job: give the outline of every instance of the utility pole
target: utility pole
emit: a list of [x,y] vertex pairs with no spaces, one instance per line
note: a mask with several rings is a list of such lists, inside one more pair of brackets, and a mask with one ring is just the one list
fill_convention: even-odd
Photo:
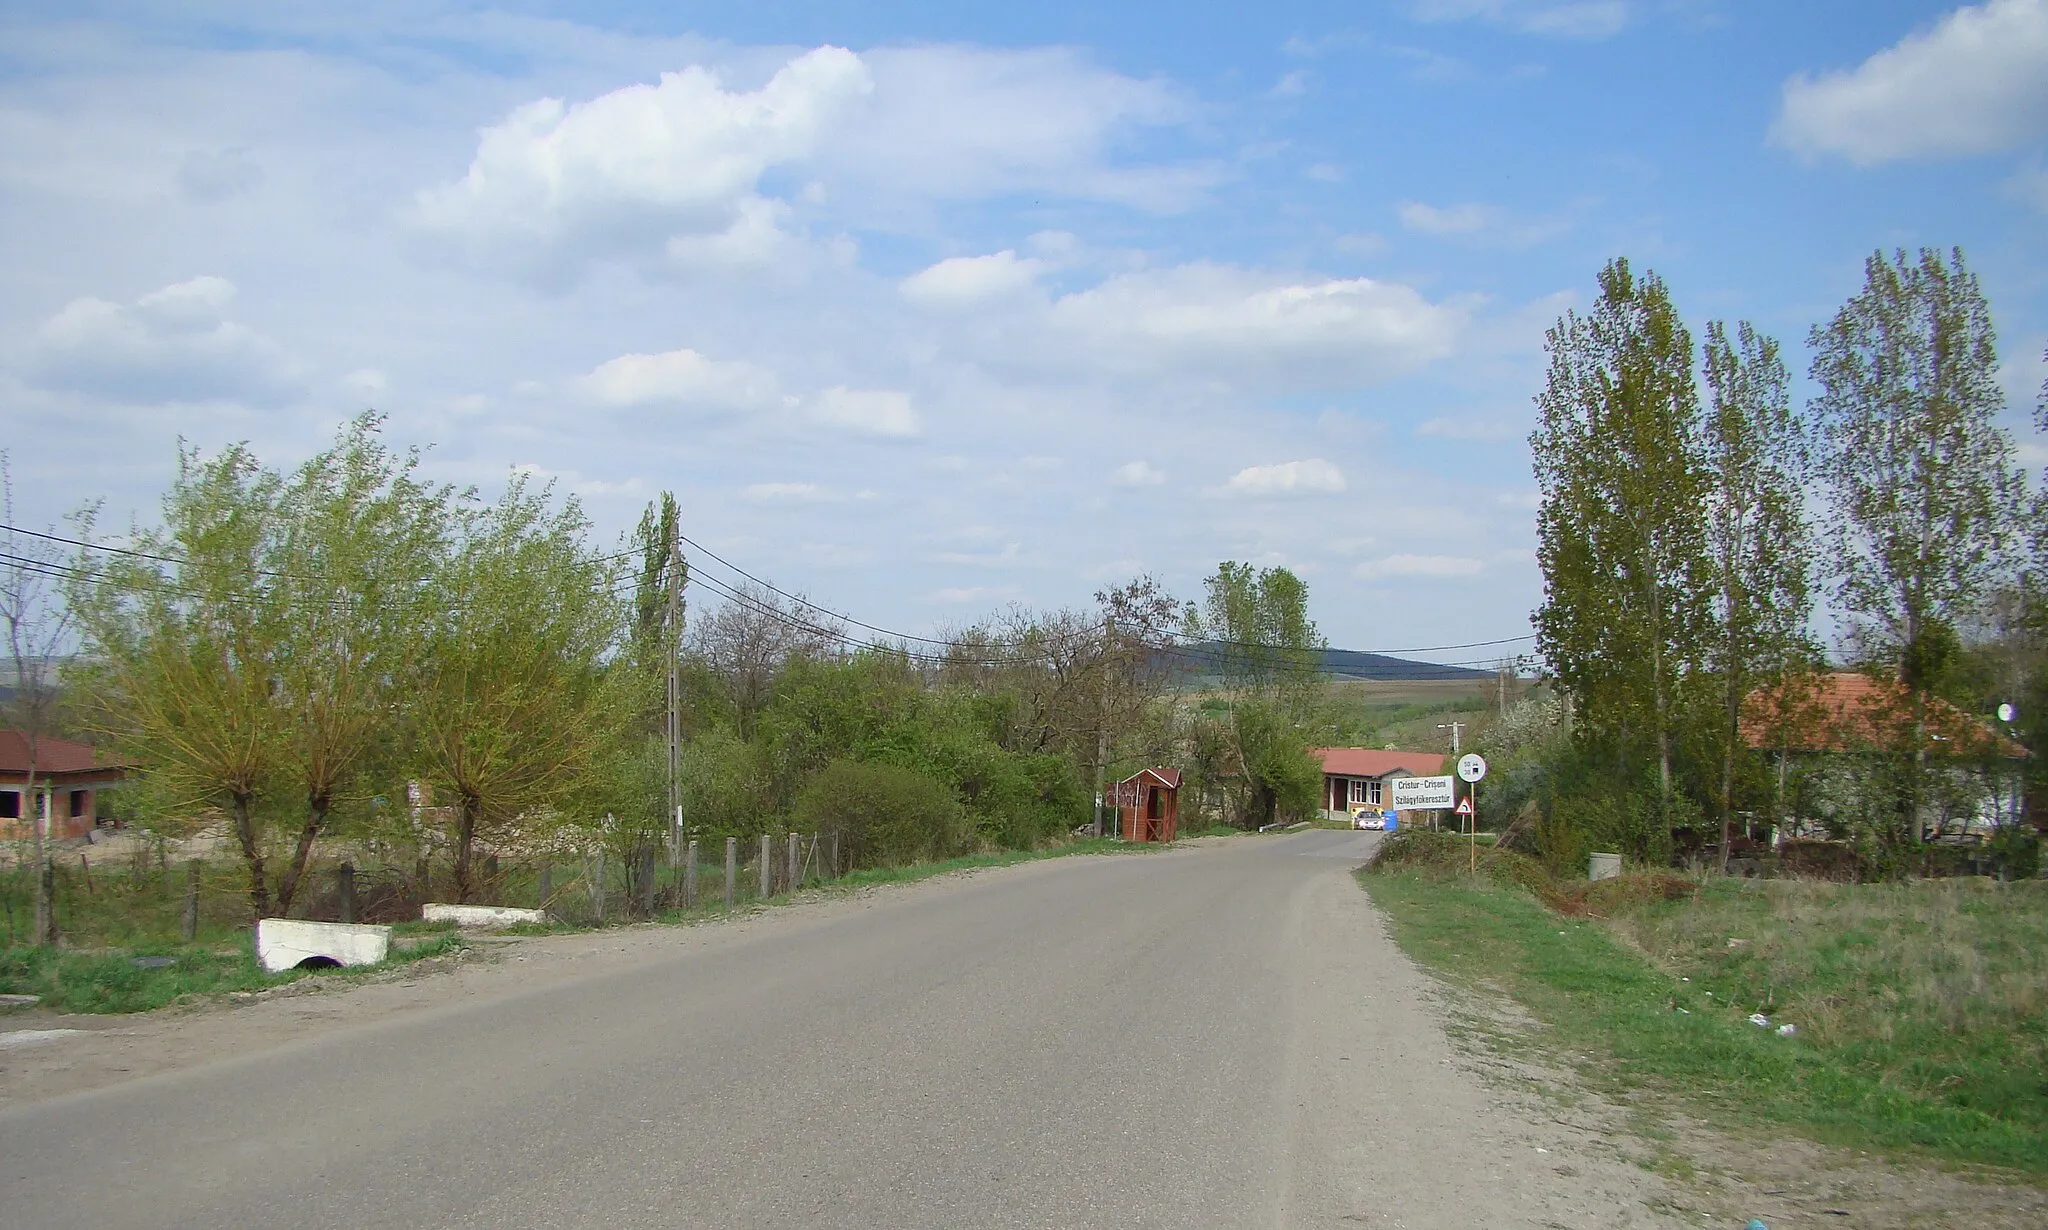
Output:
[[1438,730],[1450,730],[1453,747],[1453,756],[1459,755],[1461,750],[1460,743],[1460,733],[1466,723],[1455,721],[1449,723],[1436,725]]
[[1114,641],[1114,615],[1105,615],[1104,642],[1101,660],[1101,685],[1098,707],[1098,720],[1095,774],[1095,808],[1092,835],[1097,838],[1104,836],[1104,795],[1106,771],[1107,743],[1106,727],[1109,704],[1110,673],[1110,658]]
[[666,690],[666,713],[668,812],[671,823],[669,849],[672,866],[683,850],[683,823],[681,791],[680,667],[682,560],[680,548],[679,513],[669,516],[668,558],[666,562],[667,608],[665,624]]

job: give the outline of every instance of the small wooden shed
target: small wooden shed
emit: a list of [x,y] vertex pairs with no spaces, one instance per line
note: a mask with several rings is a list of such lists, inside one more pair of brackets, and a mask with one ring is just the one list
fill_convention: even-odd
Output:
[[1120,834],[1127,841],[1166,843],[1176,839],[1178,822],[1178,795],[1182,780],[1180,770],[1169,768],[1149,768],[1112,786],[1111,800],[1117,808],[1120,816]]

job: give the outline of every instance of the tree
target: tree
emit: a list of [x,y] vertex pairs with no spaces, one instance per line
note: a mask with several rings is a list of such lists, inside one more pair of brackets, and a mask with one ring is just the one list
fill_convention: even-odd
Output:
[[252,915],[258,919],[272,912],[260,808],[274,793],[289,734],[284,710],[274,700],[286,630],[266,563],[276,559],[282,482],[241,444],[208,458],[181,447],[177,474],[163,502],[163,529],[131,531],[132,547],[102,559],[87,553],[74,562],[68,596],[85,640],[83,676],[93,697],[94,724],[144,773],[157,797],[169,808],[225,811],[246,866]]
[[824,657],[843,643],[843,632],[836,621],[797,599],[789,601],[765,587],[744,580],[732,589],[730,597],[690,629],[690,649],[715,680],[724,708],[741,739],[752,740],[760,715],[771,699],[777,671],[793,657]]
[[1550,365],[1531,444],[1542,500],[1538,516],[1538,557],[1545,579],[1545,602],[1534,615],[1540,650],[1573,702],[1579,732],[1610,745],[1625,773],[1647,735],[1662,807],[1670,809],[1680,684],[1703,657],[1711,589],[1704,516],[1707,480],[1691,340],[1660,278],[1634,275],[1625,259],[1601,270],[1599,300],[1587,317],[1570,312],[1546,335]]
[[1875,253],[1867,260],[1865,286],[1827,323],[1811,330],[1812,377],[1820,390],[1812,405],[1825,442],[1821,468],[1835,498],[1829,537],[1839,582],[1834,599],[1847,617],[1851,645],[1870,668],[1890,671],[1905,687],[1912,714],[1912,737],[1899,753],[1910,758],[1894,839],[1917,841],[1924,773],[1927,702],[1955,661],[1959,629],[2002,573],[2025,492],[2011,441],[1994,420],[2005,404],[1998,384],[1995,336],[1988,305],[1959,248],[1946,255],[1923,248],[1916,258]]
[[54,535],[38,535],[19,529],[9,454],[0,450],[0,502],[4,502],[6,546],[0,557],[0,625],[4,625],[13,680],[10,722],[23,735],[27,758],[18,822],[28,824],[34,873],[34,938],[37,945],[55,943],[58,929],[52,904],[52,879],[48,827],[53,814],[46,798],[38,804],[37,781],[41,737],[53,728],[58,697],[58,662],[71,643],[72,608],[61,600],[57,584],[67,573]]
[[614,568],[582,545],[587,523],[573,498],[554,508],[549,489],[536,490],[516,474],[495,506],[458,508],[455,533],[432,578],[437,608],[423,630],[421,685],[413,699],[420,759],[428,775],[453,795],[456,895],[466,902],[475,891],[474,846],[549,808],[573,789],[609,733],[600,722],[606,658],[619,644],[624,621]]
[[382,419],[366,413],[344,427],[337,442],[294,472],[279,494],[279,530],[266,553],[268,599],[278,608],[274,702],[281,710],[281,766],[304,801],[292,854],[278,878],[276,909],[289,912],[312,855],[341,794],[362,782],[367,761],[380,746],[388,748],[400,701],[416,681],[423,642],[416,634],[432,610],[431,571],[445,549],[451,492],[417,480],[418,453],[394,454],[376,438]]
[[[1233,762],[1229,780],[1236,785],[1236,820],[1243,828],[1272,822],[1280,810],[1303,811],[1312,803],[1321,778],[1308,751],[1304,721],[1317,674],[1317,654],[1326,644],[1307,613],[1307,585],[1284,566],[1254,571],[1252,564],[1224,561],[1206,582],[1202,607],[1189,606],[1184,616],[1184,634],[1204,642],[1195,652],[1223,676],[1230,704],[1225,720]],[[1301,785],[1309,782],[1305,801]]]
[[1719,761],[1720,861],[1726,872],[1744,701],[1761,677],[1782,681],[1787,670],[1810,656],[1804,630],[1811,608],[1808,531],[1802,509],[1800,483],[1806,456],[1804,428],[1791,411],[1787,375],[1776,341],[1740,322],[1733,341],[1720,321],[1708,325],[1704,362],[1710,397],[1704,432],[1704,461],[1708,487],[1707,550],[1716,594],[1712,662],[1720,686]]

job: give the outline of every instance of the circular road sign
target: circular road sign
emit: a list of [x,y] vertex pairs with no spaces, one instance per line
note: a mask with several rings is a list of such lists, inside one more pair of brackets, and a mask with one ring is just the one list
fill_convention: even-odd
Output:
[[2001,721],[2010,723],[2018,716],[2015,707],[2009,703],[2002,703],[1998,706],[1997,715]]
[[1487,769],[1486,763],[1480,755],[1473,753],[1462,756],[1457,765],[1457,774],[1466,783],[1476,783],[1485,776]]

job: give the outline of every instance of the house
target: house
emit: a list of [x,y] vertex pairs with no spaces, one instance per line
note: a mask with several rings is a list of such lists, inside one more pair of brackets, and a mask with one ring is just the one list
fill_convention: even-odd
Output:
[[[2031,752],[1985,720],[1935,696],[1917,710],[1909,691],[1897,680],[1850,671],[1815,676],[1808,684],[1756,690],[1746,699],[1738,728],[1747,747],[1776,756],[1782,782],[1790,765],[1816,783],[1818,818],[1886,787],[1880,770],[1884,760],[1919,754],[1930,767],[1936,782],[1920,818],[1921,837],[1945,835],[1968,837],[2013,821],[2023,813],[2024,762]],[[1803,826],[1792,817],[1782,837],[1795,835]]]
[[1108,796],[1119,812],[1119,831],[1126,841],[1170,843],[1177,837],[1178,795],[1182,780],[1180,770],[1169,768],[1149,768],[1112,786]]
[[1327,818],[1344,819],[1358,808],[1384,808],[1392,805],[1391,787],[1385,784],[1395,777],[1439,776],[1445,773],[1443,753],[1357,748],[1321,748],[1311,752],[1321,761],[1323,770],[1322,807]]
[[28,791],[29,748],[26,736],[18,730],[0,731],[0,839],[33,837],[35,831],[28,821],[31,816],[49,819],[46,836],[59,840],[83,836],[97,825],[99,792],[123,780],[126,768],[101,760],[90,745],[45,737],[38,739],[34,786],[36,804],[31,807],[25,797]]

